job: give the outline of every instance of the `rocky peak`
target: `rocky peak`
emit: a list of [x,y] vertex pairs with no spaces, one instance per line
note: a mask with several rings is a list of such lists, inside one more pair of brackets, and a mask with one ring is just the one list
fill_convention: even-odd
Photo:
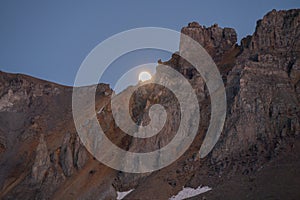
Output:
[[279,11],[273,10],[264,16],[263,19],[257,21],[257,26],[255,31],[252,37],[251,42],[250,49],[253,51],[269,51],[278,50],[285,51],[294,47],[295,47],[298,52],[300,49],[299,42],[300,25],[299,27],[300,21],[299,9],[294,9],[286,11]]
[[[231,28],[222,28],[217,25],[219,24],[215,24],[210,27],[206,28],[205,26],[198,25],[200,24],[196,22],[190,22],[187,27],[183,27],[181,31],[181,33],[182,33],[189,36],[202,45],[214,59],[217,62],[221,60],[225,52],[231,49],[236,45],[237,39],[237,34],[235,30]],[[185,46],[181,40],[180,46],[180,50],[184,50]]]
[[282,70],[281,72],[291,78],[291,81],[297,91],[300,91],[300,63],[299,59],[300,45],[300,9],[294,9],[286,11],[279,11],[273,10],[265,15],[262,19],[258,20],[255,32],[252,36],[248,36],[241,41],[243,52],[239,57],[237,62],[241,63],[250,62],[260,63],[261,68],[267,68],[271,65],[271,69],[266,69],[271,73],[277,73],[274,71]]
[[[191,22],[185,27],[181,28],[181,33],[190,37],[201,44],[202,46],[209,54],[218,66],[222,76],[223,76],[225,83],[226,81],[226,77],[228,73],[232,68],[234,66],[236,57],[240,54],[241,50],[240,46],[237,43],[237,35],[236,31],[232,28],[222,28],[217,24],[215,24],[210,27],[201,26],[198,22]],[[199,77],[196,70],[184,59],[179,56],[178,52],[173,54],[171,59],[169,61],[163,62],[159,59],[158,64],[164,64],[173,67],[189,79],[193,79],[193,77]],[[180,41],[180,45],[179,50],[181,52],[186,50],[188,51],[190,47],[188,41],[185,41],[183,36]],[[199,78],[196,82],[203,82]]]

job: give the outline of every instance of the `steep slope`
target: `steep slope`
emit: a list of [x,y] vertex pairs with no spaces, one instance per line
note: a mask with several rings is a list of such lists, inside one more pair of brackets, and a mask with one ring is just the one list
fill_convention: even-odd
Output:
[[[224,34],[225,31],[215,25],[207,29],[193,22],[181,30],[201,43],[206,49],[209,45],[208,51],[215,60],[222,74],[226,85],[228,109],[224,130],[220,139],[213,151],[206,159],[194,162],[193,157],[197,144],[191,147],[189,151],[175,164],[152,175],[143,185],[139,185],[137,189],[129,195],[127,199],[134,199],[151,194],[151,198],[159,198],[166,199],[170,193],[181,190],[181,186],[191,186],[195,188],[206,183],[216,189],[216,193],[212,190],[210,195],[203,195],[210,199],[239,199],[244,198],[248,195],[250,199],[256,199],[254,187],[263,187],[256,198],[267,199],[269,193],[272,199],[278,194],[286,194],[278,189],[278,185],[286,184],[284,188],[289,188],[284,199],[293,199],[299,196],[299,173],[299,157],[293,154],[298,154],[299,138],[299,49],[299,10],[278,11],[274,10],[258,21],[256,30],[253,36],[249,36],[243,40],[240,47],[233,42],[228,41],[229,46],[222,51],[222,46],[229,37]],[[203,84],[200,80],[196,81],[195,70],[182,59],[175,56],[169,61],[163,63],[173,66],[187,76],[191,78],[191,82],[196,85],[196,89],[203,88]],[[207,127],[208,122],[207,118],[201,118],[202,128]],[[224,65],[223,59],[232,59],[233,65]],[[218,29],[219,37],[215,39],[213,28]],[[205,114],[210,112],[205,108],[205,100],[201,106]],[[281,177],[290,177],[282,180],[273,177],[274,173]],[[223,56],[215,56],[216,51],[223,52]],[[273,182],[266,187],[262,185],[267,182]],[[263,177],[257,181],[253,181],[257,176]],[[218,41],[224,41],[213,44],[209,41]],[[213,47],[219,49],[214,51],[209,49]],[[201,144],[201,138],[197,137],[198,141]],[[289,169],[293,171],[284,172]],[[230,36],[235,34],[230,32]],[[201,91],[205,93],[205,88]]]
[[[1,90],[0,134],[1,148],[0,163],[1,167],[0,174],[1,199],[43,199],[56,198],[73,199],[74,196],[84,199],[88,197],[103,196],[108,195],[111,199],[111,195],[116,196],[115,192],[106,192],[107,187],[102,187],[106,190],[100,190],[103,184],[109,184],[109,180],[113,180],[110,175],[116,172],[102,165],[91,156],[81,144],[76,132],[73,121],[71,110],[71,100],[72,88],[59,85],[36,79],[28,76],[16,74],[9,74],[1,72],[0,80]],[[100,102],[99,106],[105,102],[111,92],[107,85],[99,85],[99,89],[97,92],[97,98]]]

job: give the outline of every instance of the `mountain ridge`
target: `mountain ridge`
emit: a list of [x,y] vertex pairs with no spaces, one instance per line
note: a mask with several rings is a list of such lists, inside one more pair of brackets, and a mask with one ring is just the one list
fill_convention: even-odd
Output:
[[[233,29],[220,27],[216,25],[206,28],[193,21],[181,31],[200,43],[208,52],[217,64],[225,84],[228,106],[226,123],[220,139],[212,152],[206,158],[198,160],[198,152],[208,126],[210,117],[210,99],[205,83],[197,71],[188,62],[174,53],[169,61],[158,63],[158,74],[160,64],[169,65],[184,75],[195,89],[202,113],[199,132],[189,150],[174,163],[167,167],[151,174],[129,174],[113,170],[98,162],[83,146],[77,134],[73,123],[71,105],[72,87],[64,86],[23,75],[0,72],[0,198],[8,199],[116,199],[116,191],[124,191],[136,188],[124,199],[166,199],[177,193],[184,186],[196,187],[207,183],[213,190],[194,199],[218,199],[222,196],[226,199],[255,198],[252,193],[258,192],[258,198],[263,199],[271,196],[275,198],[277,193],[281,198],[284,193],[276,190],[275,184],[280,182],[274,178],[265,192],[259,189],[265,182],[259,179],[257,175],[270,178],[264,168],[272,170],[272,165],[280,163],[280,159],[290,164],[294,174],[286,173],[287,177],[294,176],[299,178],[298,161],[300,156],[294,155],[299,150],[300,118],[299,104],[300,98],[300,61],[299,56],[300,44],[297,40],[300,36],[300,9],[286,11],[271,11],[258,21],[254,34],[243,39],[240,45],[237,44],[237,34]],[[146,151],[152,148],[158,148],[168,143],[178,122],[176,118],[166,123],[165,136],[161,134],[142,142],[125,135],[114,123],[109,101],[113,92],[107,84],[99,84],[96,93],[96,111],[102,110],[97,116],[100,123],[111,140],[126,150],[137,151]],[[148,112],[152,104],[160,102],[169,107],[170,117],[176,117],[177,106],[172,101],[167,90],[150,84],[137,90],[131,100],[132,116],[138,123],[149,121]],[[294,199],[299,196],[299,182],[293,179],[290,192],[285,199]],[[225,183],[230,183],[237,187],[242,187],[240,191],[227,192],[232,188]],[[283,177],[287,168],[283,168],[277,172]],[[180,44],[180,50],[184,49],[184,44]],[[243,186],[253,188],[247,190]]]

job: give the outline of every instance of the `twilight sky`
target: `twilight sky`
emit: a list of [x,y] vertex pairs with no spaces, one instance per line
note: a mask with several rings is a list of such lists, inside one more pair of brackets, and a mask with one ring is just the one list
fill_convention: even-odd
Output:
[[[151,26],[168,28],[180,31],[181,27],[185,26],[192,21],[197,21],[201,24],[207,26],[217,23],[222,27],[232,27],[237,31],[239,39],[254,32],[256,21],[273,8],[280,9],[300,8],[300,0],[254,0],[250,1],[242,0],[218,0],[200,1],[195,0],[179,1],[175,0],[127,1],[90,1],[66,0],[62,1],[54,0],[49,1],[31,0],[24,1],[8,0],[0,0],[0,70],[7,72],[22,73],[66,85],[72,85],[77,71],[87,54],[100,42],[117,33],[133,28]],[[151,62],[155,62],[159,59],[166,60],[170,57],[169,53],[151,50],[145,50],[131,53],[120,58],[110,66],[102,80],[113,85],[125,72],[137,65]]]

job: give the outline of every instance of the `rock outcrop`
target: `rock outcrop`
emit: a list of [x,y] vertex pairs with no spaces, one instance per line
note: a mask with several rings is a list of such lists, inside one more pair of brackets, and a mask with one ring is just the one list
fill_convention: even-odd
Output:
[[230,165],[229,158],[245,162],[243,172],[243,174],[262,166],[265,161],[270,159],[278,154],[281,149],[289,148],[290,143],[299,133],[299,101],[298,82],[295,78],[299,72],[299,50],[300,44],[297,39],[300,35],[299,25],[300,21],[299,10],[281,11],[278,12],[273,10],[262,19],[258,21],[254,35],[245,39],[242,47],[243,51],[236,61],[237,63],[227,77],[227,91],[229,105],[228,116],[223,134],[222,141],[212,154],[212,163],[220,168]]
[[35,161],[32,167],[32,172],[33,180],[40,183],[41,182],[42,182],[45,177],[46,173],[48,170],[50,166],[50,159],[47,147],[47,145],[44,139],[44,135],[42,134],[41,134],[39,143],[36,150],[36,156]]

